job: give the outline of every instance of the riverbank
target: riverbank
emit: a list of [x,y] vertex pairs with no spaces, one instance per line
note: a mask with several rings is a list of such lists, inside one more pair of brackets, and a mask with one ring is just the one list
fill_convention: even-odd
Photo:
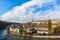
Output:
[[30,37],[41,38],[60,38],[60,36],[45,36],[35,35],[31,35],[21,34],[13,32],[10,32],[10,34],[18,36],[25,36]]

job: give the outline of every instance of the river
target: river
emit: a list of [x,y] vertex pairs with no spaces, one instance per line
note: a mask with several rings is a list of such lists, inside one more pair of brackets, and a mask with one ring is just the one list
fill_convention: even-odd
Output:
[[7,34],[7,30],[6,29],[4,30],[0,30],[0,40],[60,40],[60,37],[59,39],[57,38],[34,38],[30,37],[18,36],[10,34]]
[[2,40],[5,36],[6,34],[7,36],[7,30],[5,28],[4,30],[0,30],[0,40]]

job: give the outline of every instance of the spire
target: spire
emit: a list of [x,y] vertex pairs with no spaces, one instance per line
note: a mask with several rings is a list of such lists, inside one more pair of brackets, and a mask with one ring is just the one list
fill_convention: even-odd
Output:
[[34,21],[32,18],[32,23]]

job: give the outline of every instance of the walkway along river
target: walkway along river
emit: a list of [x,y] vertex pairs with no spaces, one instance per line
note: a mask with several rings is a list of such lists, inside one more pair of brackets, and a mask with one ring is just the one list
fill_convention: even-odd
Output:
[[[38,36],[40,37],[34,36],[30,37],[32,36],[27,37],[29,36],[19,36],[11,34],[7,34],[7,31],[5,30],[0,30],[0,40],[60,40],[60,38],[44,38],[44,36],[40,36],[42,37]],[[54,36],[57,37],[59,36]],[[53,35],[52,37],[54,37]],[[46,37],[46,36],[45,35],[45,37]]]

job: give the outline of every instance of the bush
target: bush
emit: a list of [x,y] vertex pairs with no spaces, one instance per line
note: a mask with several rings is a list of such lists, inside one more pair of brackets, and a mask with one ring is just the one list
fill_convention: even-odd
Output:
[[57,26],[55,29],[54,27],[54,32],[57,33],[59,32],[59,28]]

